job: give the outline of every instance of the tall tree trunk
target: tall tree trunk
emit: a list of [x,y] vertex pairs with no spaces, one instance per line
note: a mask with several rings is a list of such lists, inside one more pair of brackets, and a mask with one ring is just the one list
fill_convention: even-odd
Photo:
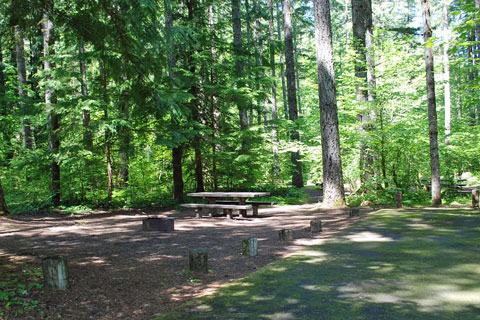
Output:
[[[107,174],[107,202],[109,205],[112,201],[113,189],[113,173],[111,157],[111,143],[110,139],[111,133],[108,125],[105,130],[105,155]],[[100,62],[100,79],[102,87],[102,96],[104,108],[103,120],[106,122],[109,120],[108,105],[109,105],[107,87],[107,77],[103,58]]]
[[0,180],[0,216],[3,215],[9,215],[9,211],[6,203],[3,189],[1,181],[1,177]]
[[[470,88],[476,84],[474,84],[475,78],[475,67],[474,69],[475,61],[475,53],[474,46],[473,42],[475,41],[475,34],[476,33],[472,32],[470,33],[468,41],[472,44],[467,47],[467,53],[468,61],[467,63],[469,68],[468,75],[468,79],[470,86]],[[471,126],[475,126],[476,124],[476,118],[475,107],[474,105],[470,105],[468,111],[471,117],[470,122]],[[471,96],[474,94],[472,89],[469,89],[469,95]]]
[[52,188],[53,196],[52,198],[54,206],[60,206],[60,201],[61,189],[60,182],[60,167],[58,161],[54,158],[58,153],[60,145],[60,142],[58,138],[59,120],[59,115],[56,113],[55,108],[56,99],[50,83],[53,66],[50,61],[51,57],[50,56],[53,52],[54,38],[54,29],[52,21],[45,15],[43,18],[42,26],[43,40],[43,54],[44,58],[43,63],[44,70],[47,74],[48,79],[45,91],[45,103],[48,114],[48,140],[49,150],[53,158],[51,166],[52,174]]
[[[302,112],[302,103],[301,94],[299,70],[300,69],[299,62],[299,50],[300,52],[298,37],[299,37],[297,27],[295,21],[296,21],[294,16],[293,23],[293,35],[294,57],[294,63],[296,67],[295,70],[296,85],[297,93],[297,99],[298,113],[301,114]],[[301,41],[301,36],[300,39]]]
[[[89,151],[93,151],[93,134],[91,126],[91,117],[89,108],[83,108],[83,140],[85,148]],[[83,40],[79,40],[80,71],[81,75],[80,79],[81,89],[81,94],[83,99],[88,99],[88,93],[86,69],[86,63],[84,58],[85,50]]]
[[3,95],[5,88],[5,78],[4,74],[3,57],[3,51],[2,40],[0,36],[0,95]]
[[432,206],[437,206],[441,204],[441,195],[440,172],[439,158],[438,141],[437,118],[436,107],[434,72],[434,63],[432,46],[429,44],[432,34],[430,12],[430,0],[421,0],[423,8],[424,35],[425,49],[426,87],[427,85],[428,110],[430,141],[431,182],[432,200]]
[[174,188],[173,192],[173,196],[175,200],[179,201],[183,201],[183,192],[184,188],[183,177],[182,163],[183,153],[183,145],[178,145],[180,146],[172,148],[172,156],[173,176]]
[[451,98],[450,75],[450,64],[448,50],[449,50],[450,32],[448,17],[448,6],[445,1],[443,4],[443,27],[445,35],[445,42],[443,48],[444,64],[445,75],[444,98],[445,122],[445,137],[447,143],[448,141],[448,137],[451,132]]
[[[217,135],[218,129],[218,120],[219,112],[217,107],[217,103],[218,99],[216,90],[214,89],[211,95],[211,102],[210,113],[211,119],[212,141],[212,165],[213,187],[214,191],[218,191],[218,180],[217,159],[216,155],[217,149],[217,144],[215,143],[215,139]],[[211,36],[211,49],[212,67],[210,71],[210,79],[212,87],[215,87],[217,83],[217,79],[215,65],[217,63],[216,42],[216,35],[214,21],[214,9],[212,3],[209,6],[209,28]]]
[[[190,54],[188,59],[188,63],[190,67],[190,73],[192,76],[191,83],[189,91],[194,98],[191,102],[189,107],[192,113],[193,120],[196,124],[201,122],[199,110],[199,101],[198,94],[197,81],[195,77],[196,73],[196,68],[194,59],[195,51],[193,50]],[[199,133],[197,132],[193,140],[193,144],[195,156],[195,170],[196,188],[196,192],[204,192],[203,165],[201,147],[201,138]],[[186,3],[188,11],[188,19],[198,26],[200,22],[198,18],[195,14],[196,9],[195,4],[197,3],[193,0],[187,0]]]
[[27,86],[26,71],[26,67],[24,53],[24,35],[22,27],[16,24],[15,29],[16,60],[18,79],[19,84],[18,87],[18,92],[20,100],[19,104],[22,117],[22,128],[23,144],[25,149],[32,149],[32,138],[31,129],[29,121],[26,116],[27,111],[25,102],[27,98],[27,93],[26,95],[25,89]]
[[[247,43],[247,50],[245,54],[247,58],[246,72],[248,79],[248,86],[251,87],[251,83],[250,79],[252,72],[252,66],[251,55],[253,44],[252,36],[251,21],[249,2],[248,0],[244,0],[245,8],[245,12]],[[253,126],[253,112],[254,108],[251,98],[248,101],[248,110],[249,114],[248,121],[249,126]]]
[[345,202],[340,147],[336,94],[331,26],[330,5],[329,0],[314,0],[315,35],[318,79],[318,84],[320,109],[322,151],[324,188],[323,195],[323,206],[328,208],[333,207],[344,206]]
[[[258,91],[260,90],[260,76],[265,77],[264,70],[260,75],[259,68],[263,66],[261,61],[263,57],[263,43],[262,39],[260,35],[260,20],[257,1],[253,0],[253,19],[254,17],[253,32],[254,40],[253,45],[255,61],[255,73],[254,71],[255,79],[255,90]],[[267,112],[265,109],[265,105],[262,100],[258,99],[256,100],[257,122],[260,125],[262,122],[262,115],[266,116]]]
[[[172,33],[173,23],[173,16],[172,12],[171,3],[169,0],[164,0],[165,12],[165,26],[167,38],[169,49],[168,51],[169,53],[167,57],[168,63],[168,68],[170,80],[170,86],[174,86],[176,61],[175,56],[175,45],[173,41]],[[184,183],[183,182],[183,168],[182,164],[183,152],[184,144],[180,144],[172,149],[173,184],[173,196],[174,200],[179,201],[183,200]],[[172,120],[173,124],[176,125],[175,121]]]
[[[475,0],[475,6],[477,10],[476,18],[476,22],[477,20],[475,31],[476,29],[476,45],[475,62],[476,64],[480,64],[480,0]],[[480,103],[477,102],[477,124],[480,125]],[[477,75],[480,79],[480,70]]]
[[[119,159],[118,168],[118,184],[119,188],[127,188],[129,181],[129,158],[131,142],[131,133],[130,129],[127,125],[123,124],[118,127],[118,138],[119,142],[118,161]],[[123,121],[128,123],[130,120],[130,113],[128,103],[128,95],[125,91],[120,97],[121,101],[119,101],[119,116]]]
[[[272,125],[272,129],[273,151],[273,175],[276,180],[279,176],[280,170],[279,162],[278,141],[278,131],[276,122],[278,118],[277,111],[276,88],[276,84],[275,80],[273,80],[271,86],[271,97]],[[269,26],[269,38],[270,60],[270,74],[272,79],[276,78],[275,62],[274,29],[274,15],[273,0],[269,0],[269,9],[270,13]]]
[[[298,130],[298,125],[296,122],[298,118],[297,101],[296,95],[295,72],[294,57],[293,48],[292,27],[290,0],[283,0],[284,26],[285,54],[287,86],[287,90],[289,113],[289,120],[293,122],[293,127],[290,133],[290,140],[299,142],[300,138]],[[299,188],[304,186],[302,170],[302,164],[300,160],[300,154],[297,150],[296,152],[291,152],[292,174],[292,181],[293,185]]]
[[[241,26],[240,11],[240,0],[231,0],[232,6],[233,38],[233,45],[235,60],[235,70],[236,84],[237,90],[241,90],[245,85],[244,75],[243,50],[243,46]],[[242,132],[241,147],[241,153],[245,153],[247,149],[248,140],[245,131],[248,126],[247,109],[244,102],[245,98],[239,97],[236,99],[238,100],[237,104],[239,111],[240,127]]]
[[[285,118],[287,121],[289,117],[288,112],[288,108],[287,93],[285,76],[284,63],[284,55],[280,53],[280,67],[282,86],[282,92],[284,111]],[[282,31],[281,33],[282,25],[282,11],[281,2],[277,2],[277,26],[278,42],[281,43],[282,41]]]
[[[369,88],[370,82],[375,86],[373,51],[372,24],[372,13],[371,0],[351,0],[352,8],[353,46],[356,54],[355,71],[355,77],[357,78],[356,91],[356,99],[360,106],[369,100],[374,100],[374,88]],[[362,184],[370,179],[373,173],[373,164],[375,156],[369,153],[369,147],[365,142],[361,142],[359,146],[360,150],[360,168]],[[361,124],[359,129],[361,136],[366,136],[368,131],[371,129],[371,124],[375,117],[373,109],[366,112],[361,112],[356,116]],[[371,67],[370,72],[368,67],[370,63]],[[366,48],[369,44],[370,48]]]

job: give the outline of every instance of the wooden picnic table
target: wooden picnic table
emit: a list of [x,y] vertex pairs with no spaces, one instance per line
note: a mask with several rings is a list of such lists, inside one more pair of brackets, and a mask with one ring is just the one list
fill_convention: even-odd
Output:
[[[194,197],[199,197],[203,198],[207,200],[209,204],[215,204],[218,198],[233,198],[238,199],[240,205],[246,205],[247,200],[248,198],[261,197],[270,195],[270,192],[196,192],[192,193],[188,193],[187,196]],[[242,216],[246,216],[248,210],[244,209],[240,209],[240,213]]]

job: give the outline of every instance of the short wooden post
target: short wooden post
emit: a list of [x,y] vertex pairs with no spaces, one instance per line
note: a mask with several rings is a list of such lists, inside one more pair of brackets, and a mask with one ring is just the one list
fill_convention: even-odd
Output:
[[279,240],[281,241],[290,242],[288,241],[293,241],[293,230],[283,229],[279,231]]
[[257,238],[247,238],[249,239],[244,239],[242,242],[242,255],[255,256],[257,256],[258,252],[258,243]]
[[396,191],[395,198],[396,208],[401,208],[403,205],[403,196],[402,191]]
[[208,254],[207,249],[203,248],[199,248],[201,249],[196,249],[190,250],[189,255],[189,269],[196,272],[201,272],[208,273]]
[[349,216],[351,217],[358,216],[359,214],[359,208],[357,207],[352,207],[351,209],[350,207]]
[[472,189],[472,207],[475,208],[479,208],[479,191],[478,189],[474,189],[473,191]]
[[311,233],[315,233],[322,232],[322,221],[319,219],[315,219],[310,221],[310,231]]
[[143,230],[146,231],[173,231],[174,229],[174,218],[172,217],[167,217],[165,218],[148,218],[143,220]]
[[43,272],[44,284],[45,288],[49,289],[58,290],[64,290],[68,289],[68,277],[67,262],[65,256],[54,256],[50,257],[47,257],[42,260],[42,268]]

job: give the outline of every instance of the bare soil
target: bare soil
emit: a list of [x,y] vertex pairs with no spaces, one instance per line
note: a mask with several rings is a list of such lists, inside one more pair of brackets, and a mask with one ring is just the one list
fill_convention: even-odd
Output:
[[[58,255],[65,255],[68,261],[70,289],[66,291],[36,293],[35,299],[39,299],[39,308],[22,316],[7,316],[8,319],[56,319],[60,316],[64,319],[151,319],[174,308],[189,299],[214,292],[219,286],[244,276],[267,264],[287,256],[295,251],[329,237],[365,215],[367,211],[361,211],[360,216],[349,217],[347,210],[321,210],[311,204],[298,206],[282,206],[260,209],[258,218],[240,217],[230,220],[224,217],[211,217],[195,218],[191,210],[148,211],[132,210],[109,213],[101,212],[79,216],[57,216],[0,218],[0,274],[6,270],[14,275],[20,273],[25,266],[39,268],[43,257]],[[188,251],[197,248],[207,248],[209,257],[209,274],[191,273],[188,267]],[[175,232],[142,231],[142,221],[148,216],[164,216],[175,217]],[[242,240],[250,237],[258,238],[258,257],[247,257],[240,254]],[[278,241],[278,232],[282,229],[294,229],[294,242],[286,243]],[[321,218],[323,225],[323,233],[310,234],[309,225],[312,218]]]

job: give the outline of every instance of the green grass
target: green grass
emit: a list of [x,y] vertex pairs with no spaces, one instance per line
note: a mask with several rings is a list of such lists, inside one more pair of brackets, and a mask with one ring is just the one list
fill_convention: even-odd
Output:
[[219,290],[216,294],[192,301],[176,310],[156,319],[359,319],[480,319],[480,212],[463,209],[414,209],[408,210],[382,210],[352,226],[323,244],[301,251],[296,255],[268,266]]

